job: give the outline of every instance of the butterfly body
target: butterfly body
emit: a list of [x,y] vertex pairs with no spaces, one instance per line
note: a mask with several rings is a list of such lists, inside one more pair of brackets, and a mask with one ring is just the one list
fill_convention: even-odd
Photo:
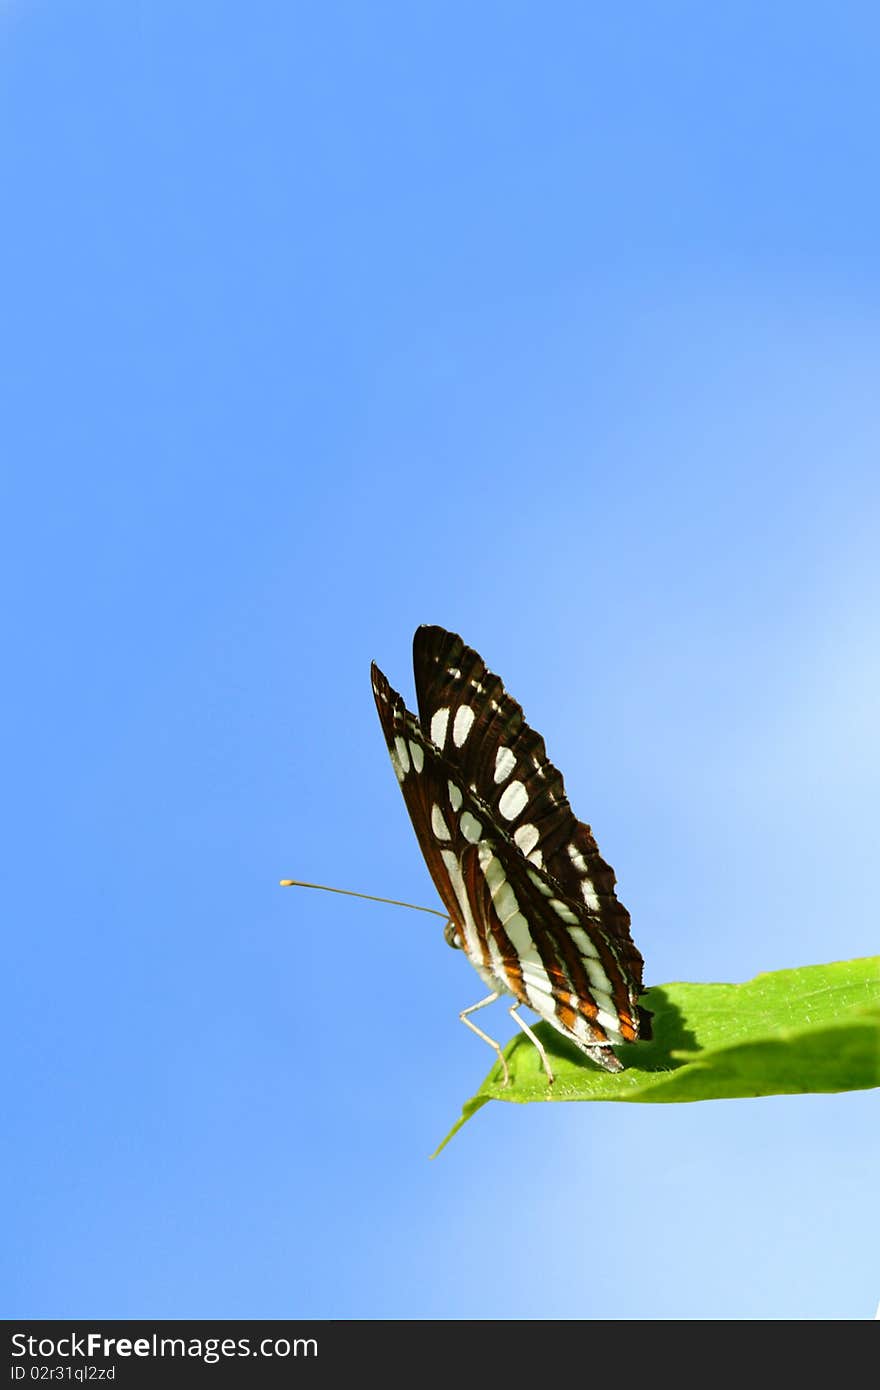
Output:
[[[447,941],[462,948],[493,997],[506,993],[536,1012],[607,1071],[622,1067],[610,1046],[637,1040],[644,1016],[639,1007],[642,960],[629,935],[629,915],[614,895],[614,873],[601,857],[589,827],[573,816],[560,774],[547,757],[542,738],[527,725],[520,708],[475,651],[441,627],[417,628],[413,644],[419,715],[413,714],[374,664],[372,671],[374,696],[394,769],[431,876],[450,918]],[[537,1041],[516,1013],[516,1021]]]

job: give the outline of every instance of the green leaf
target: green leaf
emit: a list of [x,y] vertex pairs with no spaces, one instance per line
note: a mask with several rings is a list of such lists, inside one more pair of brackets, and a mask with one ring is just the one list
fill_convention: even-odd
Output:
[[512,1083],[504,1088],[500,1064],[494,1067],[438,1150],[490,1099],[519,1103],[542,1101],[685,1102],[796,1093],[844,1091],[880,1087],[880,956],[765,973],[743,984],[676,983],[651,988],[642,1001],[653,1013],[653,1040],[617,1048],[626,1070],[613,1074],[601,1071],[546,1022],[536,1027],[557,1078],[550,1088],[535,1048],[522,1033],[505,1048]]

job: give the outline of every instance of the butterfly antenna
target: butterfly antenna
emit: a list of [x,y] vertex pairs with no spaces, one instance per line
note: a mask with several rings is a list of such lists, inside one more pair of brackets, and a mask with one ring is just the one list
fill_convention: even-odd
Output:
[[328,886],[287,879],[279,881],[282,887],[295,886],[337,893],[350,896],[355,896],[369,900],[403,907],[428,913],[448,920],[449,914],[422,906],[400,901]]

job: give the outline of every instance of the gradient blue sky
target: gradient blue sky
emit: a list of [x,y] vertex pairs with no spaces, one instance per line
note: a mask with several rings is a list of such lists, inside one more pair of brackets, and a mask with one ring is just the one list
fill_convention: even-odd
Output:
[[432,918],[275,886],[286,874],[437,904],[387,760],[368,683],[371,657],[411,696],[410,636],[420,621],[456,628],[500,672],[564,771],[572,800],[615,867],[650,981],[746,979],[757,971],[876,952],[880,524],[880,193],[876,176],[880,19],[873,4],[530,3],[7,3],[0,6],[4,450],[5,685],[9,1113],[2,1314],[53,1317],[870,1318],[880,1297],[876,1181],[880,1160],[877,1093],[673,1106],[488,1106],[435,1163],[428,1156],[492,1060],[455,1017],[482,987]]

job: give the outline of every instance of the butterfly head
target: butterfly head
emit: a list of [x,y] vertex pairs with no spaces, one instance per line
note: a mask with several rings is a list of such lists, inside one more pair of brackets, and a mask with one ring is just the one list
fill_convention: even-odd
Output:
[[444,928],[444,939],[449,946],[455,949],[462,949],[463,943],[460,931],[455,921],[450,918],[447,922]]

